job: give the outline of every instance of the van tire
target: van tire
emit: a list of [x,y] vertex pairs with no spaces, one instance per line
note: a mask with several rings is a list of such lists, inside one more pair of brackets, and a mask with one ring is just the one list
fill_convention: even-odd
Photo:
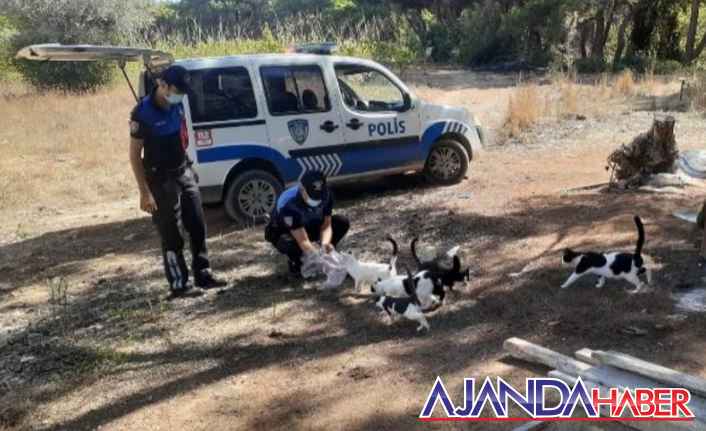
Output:
[[461,143],[451,139],[443,139],[436,143],[431,149],[427,158],[424,170],[424,174],[426,178],[430,183],[440,185],[450,185],[459,183],[465,178],[469,167],[469,156],[466,150]]
[[235,221],[243,223],[262,223],[271,212],[276,204],[276,200],[283,190],[283,185],[277,178],[267,171],[254,169],[243,172],[233,179],[228,186],[225,194],[224,205],[228,217]]

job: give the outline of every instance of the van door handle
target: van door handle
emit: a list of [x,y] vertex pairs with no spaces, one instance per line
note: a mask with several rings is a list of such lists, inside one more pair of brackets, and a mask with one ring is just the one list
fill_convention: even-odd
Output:
[[340,127],[332,122],[331,120],[324,122],[320,127],[320,129],[329,133],[331,133]]
[[357,130],[365,124],[356,118],[355,118],[350,121],[350,122],[346,124],[347,127],[353,130]]

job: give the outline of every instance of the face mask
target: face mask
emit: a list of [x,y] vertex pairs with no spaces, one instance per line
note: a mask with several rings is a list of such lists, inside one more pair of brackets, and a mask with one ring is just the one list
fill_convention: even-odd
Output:
[[184,95],[182,94],[172,94],[167,97],[167,101],[172,105],[176,105],[182,102]]
[[321,200],[314,200],[306,196],[305,201],[309,207],[315,208],[321,205]]

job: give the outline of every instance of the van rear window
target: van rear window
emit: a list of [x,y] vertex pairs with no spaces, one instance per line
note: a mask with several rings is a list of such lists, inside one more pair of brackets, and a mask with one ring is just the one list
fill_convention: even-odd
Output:
[[234,67],[230,68],[224,68],[200,70],[190,72],[190,83],[191,91],[189,95],[189,103],[191,110],[192,122],[197,123],[223,121],[254,118],[258,115],[256,102],[251,79],[247,70],[242,67]]
[[269,109],[272,115],[295,115],[305,113],[312,113],[327,112],[331,110],[328,94],[321,69],[316,65],[310,66],[269,66],[261,67],[260,71],[264,85]]

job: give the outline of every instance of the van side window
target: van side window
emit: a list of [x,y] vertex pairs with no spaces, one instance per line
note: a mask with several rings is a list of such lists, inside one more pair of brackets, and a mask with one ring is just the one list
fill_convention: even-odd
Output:
[[193,123],[211,122],[255,118],[258,114],[256,102],[251,79],[247,70],[241,67],[195,70],[190,73],[190,83],[191,91],[188,96],[192,119]]
[[272,115],[295,115],[305,113],[312,113],[327,112],[331,109],[328,94],[321,69],[317,66],[267,66],[260,69],[267,98],[269,110]]
[[360,65],[352,65],[340,64],[335,66],[335,71],[342,97],[345,105],[352,110],[366,112],[397,111],[404,106],[404,93],[391,80],[380,71]]

